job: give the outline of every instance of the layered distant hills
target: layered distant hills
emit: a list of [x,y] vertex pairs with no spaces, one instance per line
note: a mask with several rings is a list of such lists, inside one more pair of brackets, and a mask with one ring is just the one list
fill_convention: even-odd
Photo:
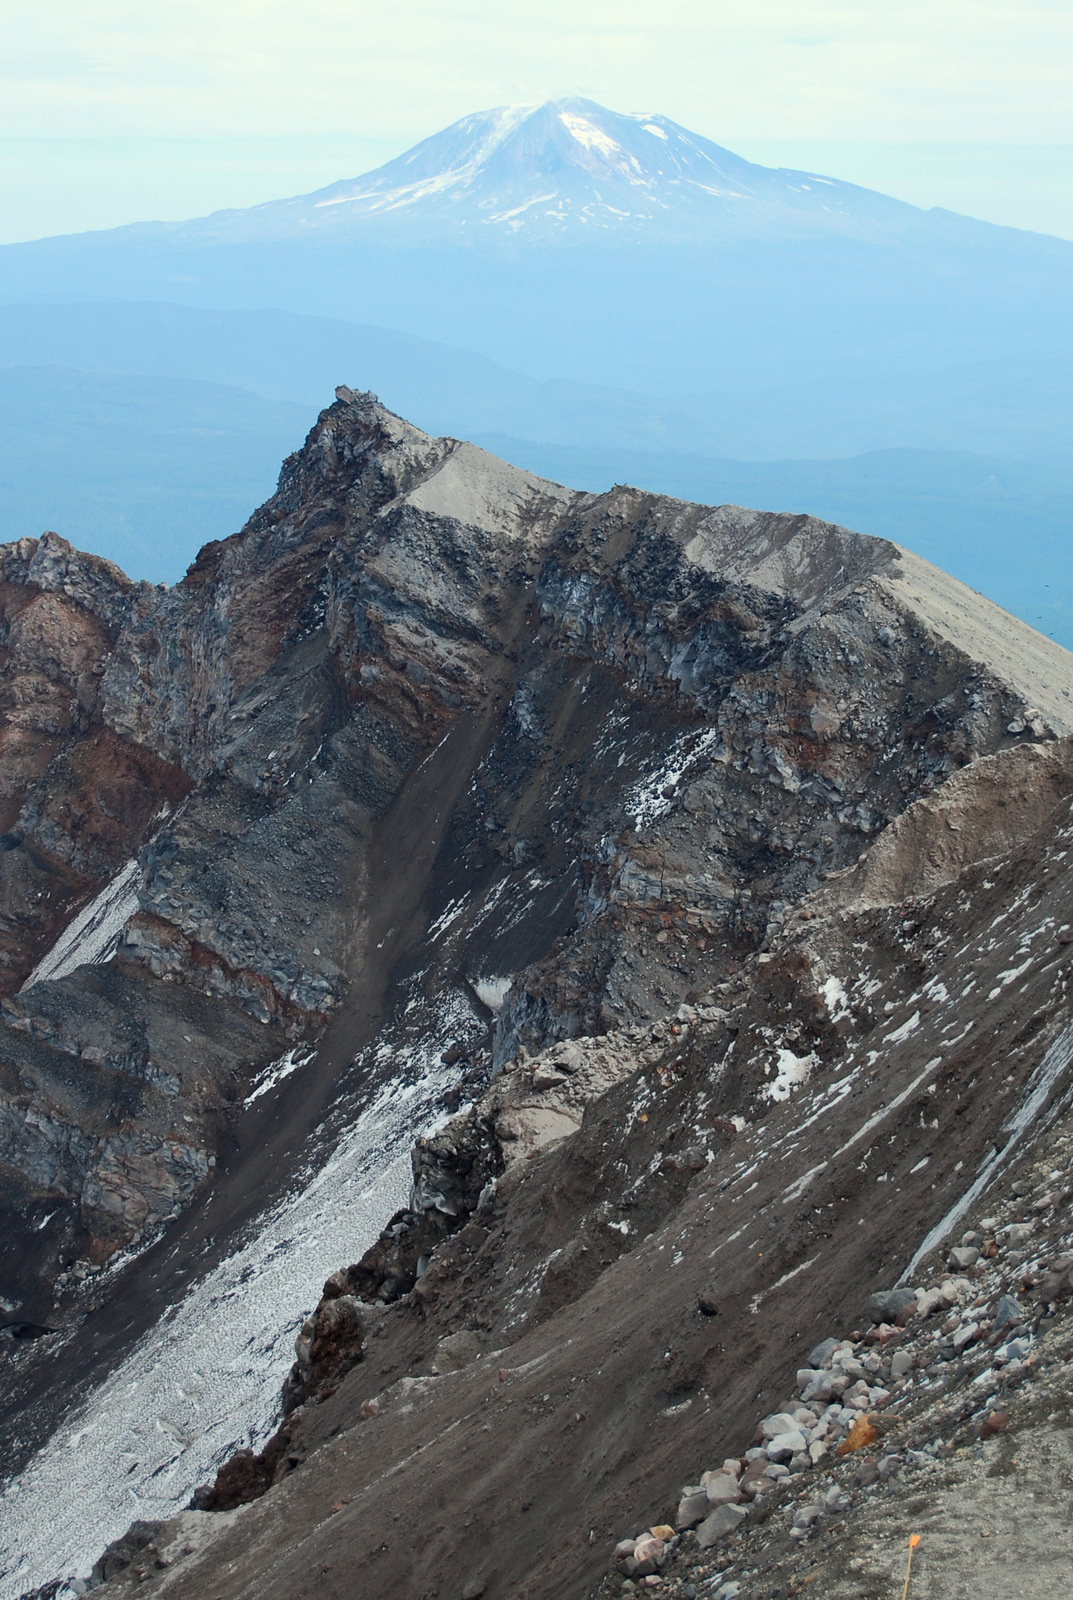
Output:
[[[294,446],[336,382],[372,389],[434,431],[490,437],[519,460],[566,448],[578,483],[608,469],[667,491],[736,499],[744,486],[762,505],[846,517],[824,484],[853,479],[858,525],[912,542],[1032,621],[1073,642],[1073,596],[1055,594],[1054,545],[1067,539],[1065,479],[1073,421],[1073,244],[906,204],[820,175],[757,167],[659,115],[619,115],[582,99],[470,115],[377,170],[308,195],[182,223],[151,223],[0,248],[0,510],[5,534],[37,532],[47,521],[152,577],[175,577],[204,538],[232,531],[242,506],[271,488],[272,463]],[[58,471],[39,468],[58,397],[70,443]],[[880,471],[846,460],[894,451]]]

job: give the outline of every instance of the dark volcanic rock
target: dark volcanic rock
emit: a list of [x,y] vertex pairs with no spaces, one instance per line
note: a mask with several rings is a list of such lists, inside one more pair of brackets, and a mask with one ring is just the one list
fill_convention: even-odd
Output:
[[[11,944],[17,977],[45,954],[34,981],[6,999],[0,1031],[0,1198],[7,1242],[0,1287],[16,1318],[47,1324],[98,1262],[179,1214],[226,1164],[229,1227],[287,1180],[303,1140],[337,1104],[356,1117],[377,1085],[347,1076],[373,1041],[417,1080],[423,1042],[456,1070],[467,1107],[414,1151],[412,1195],[361,1260],[334,1273],[299,1337],[284,1426],[264,1450],[235,1457],[199,1505],[250,1508],[168,1582],[177,1598],[253,1587],[284,1600],[308,1591],[300,1547],[314,1523],[323,1568],[344,1571],[384,1533],[378,1592],[408,1596],[470,1581],[462,1553],[484,1540],[488,1594],[578,1594],[622,1512],[656,1476],[681,1487],[680,1451],[701,1453],[827,1334],[832,1303],[866,1308],[966,1188],[958,1172],[1022,1137],[1023,1117],[1066,1018],[1065,877],[1072,775],[1069,656],[897,547],[805,518],[685,505],[626,488],[579,495],[407,426],[369,398],[342,390],[241,535],[207,548],[174,591],[137,587],[50,537],[4,553],[12,650],[0,664],[13,746],[23,750],[0,881],[13,907],[52,884],[58,911]],[[271,1067],[315,1046],[315,1064],[276,1120],[260,1094]],[[92,928],[40,948],[93,895]],[[325,1471],[347,1486],[322,1529]],[[22,746],[18,706],[44,706]],[[92,787],[106,763],[117,794]]]
[[916,1293],[909,1289],[895,1289],[877,1292],[870,1297],[867,1307],[874,1323],[895,1323],[902,1312],[909,1306],[916,1306]]
[[238,1451],[220,1468],[214,1483],[210,1488],[198,1489],[191,1502],[195,1509],[207,1511],[227,1511],[258,1498],[266,1492],[272,1483],[272,1473],[263,1455],[246,1448]]
[[107,1583],[147,1556],[151,1566],[155,1552],[154,1541],[162,1526],[159,1522],[136,1520],[121,1538],[110,1543],[92,1569],[91,1579],[94,1585]]

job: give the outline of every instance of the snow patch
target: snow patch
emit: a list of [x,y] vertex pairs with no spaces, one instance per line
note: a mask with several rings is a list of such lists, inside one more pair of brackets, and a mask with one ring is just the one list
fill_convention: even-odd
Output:
[[298,1069],[306,1066],[314,1059],[316,1052],[308,1047],[296,1046],[261,1070],[254,1079],[251,1090],[244,1103],[247,1108],[263,1095]]
[[800,1058],[787,1048],[779,1048],[776,1054],[776,1075],[773,1081],[762,1088],[762,1096],[772,1102],[783,1102],[788,1100],[793,1089],[807,1082],[813,1067],[818,1064],[819,1059],[815,1052]]
[[369,1055],[372,1068],[385,1056],[399,1065],[320,1169],[266,1212],[241,1248],[187,1292],[137,1344],[133,1350],[0,1494],[0,1600],[10,1600],[65,1573],[85,1577],[106,1543],[122,1534],[135,1518],[166,1519],[184,1508],[195,1484],[210,1480],[238,1445],[260,1449],[278,1423],[281,1386],[293,1359],[293,1336],[317,1302],[325,1276],[361,1254],[377,1237],[386,1217],[407,1204],[412,1180],[410,1152],[414,1140],[443,1122],[440,1099],[453,1077],[438,1061],[446,1041],[473,1023],[472,1007],[461,990],[439,1006],[429,1032],[402,1046],[388,1031]]
[[559,120],[575,140],[585,148],[598,152],[607,157],[624,154],[621,146],[608,135],[587,120],[567,113],[560,113]]
[[476,979],[473,984],[474,991],[483,1004],[491,1011],[496,1012],[501,1009],[513,979],[509,976],[485,977]]
[[988,1000],[992,1001],[1000,994],[1002,989],[1024,974],[1032,964],[1033,959],[1031,956],[1020,965],[1002,972],[998,974],[998,984],[989,993]]
[[23,984],[23,991],[43,981],[55,981],[67,976],[79,966],[104,963],[113,959],[124,925],[138,909],[138,890],[142,879],[138,861],[131,859],[66,927]]
[[918,1027],[921,1019],[919,1011],[914,1011],[910,1017],[900,1026],[884,1037],[884,1042],[897,1045],[905,1041]]
[[849,1013],[849,1003],[847,993],[841,980],[834,976],[827,978],[822,986],[821,990],[829,1017],[833,1023]]

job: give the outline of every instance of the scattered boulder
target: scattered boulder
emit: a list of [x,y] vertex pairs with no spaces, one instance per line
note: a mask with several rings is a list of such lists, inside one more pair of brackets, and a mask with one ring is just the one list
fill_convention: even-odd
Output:
[[1041,1300],[1048,1303],[1066,1299],[1073,1295],[1073,1254],[1059,1256],[1051,1261],[1047,1271],[1040,1280],[1038,1287],[1038,1295]]
[[770,1459],[775,1462],[789,1462],[796,1456],[806,1451],[807,1443],[805,1435],[795,1427],[787,1432],[778,1434],[769,1440],[767,1448]]
[[165,1525],[158,1521],[136,1520],[120,1538],[111,1542],[93,1566],[90,1581],[92,1587],[107,1583],[131,1566],[140,1555],[153,1553],[155,1539]]
[[770,1414],[761,1424],[760,1430],[764,1439],[769,1441],[777,1436],[797,1430],[796,1418],[788,1412]]
[[460,1370],[474,1362],[484,1353],[485,1345],[480,1335],[471,1330],[460,1330],[441,1339],[435,1348],[430,1369],[434,1375]]
[[713,1474],[705,1486],[705,1495],[710,1508],[725,1503],[738,1503],[741,1497],[737,1478],[725,1472]]
[[891,1358],[891,1379],[898,1379],[908,1374],[913,1369],[913,1357],[908,1350],[897,1350]]
[[826,1366],[834,1352],[838,1347],[839,1340],[829,1337],[816,1346],[809,1354],[809,1366],[814,1369],[822,1369]]
[[676,1529],[683,1530],[694,1527],[710,1513],[712,1505],[705,1490],[683,1495],[679,1503],[676,1516]]
[[717,1507],[700,1525],[696,1531],[697,1544],[703,1549],[708,1548],[720,1542],[736,1531],[747,1514],[744,1507],[728,1503]]
[[974,1246],[959,1246],[950,1250],[947,1257],[948,1265],[963,1272],[974,1265],[980,1258],[980,1250]]
[[900,1313],[911,1306],[916,1307],[917,1297],[915,1290],[897,1288],[872,1294],[867,1305],[873,1324],[896,1323]]
[[1014,1297],[1008,1294],[1004,1294],[999,1298],[992,1324],[992,1333],[996,1334],[1005,1328],[1020,1323],[1024,1315],[1021,1305]]
[[557,1087],[566,1082],[567,1074],[549,1065],[543,1064],[534,1069],[532,1077],[533,1088],[539,1092]]

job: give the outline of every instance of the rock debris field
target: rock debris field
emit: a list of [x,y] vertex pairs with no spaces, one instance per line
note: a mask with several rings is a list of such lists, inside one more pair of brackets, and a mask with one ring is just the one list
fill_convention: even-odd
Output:
[[912,1534],[920,1535],[911,1573],[912,1593],[961,1600],[986,1593],[998,1600],[1067,1595],[1073,1566],[1073,1529],[1069,1517],[1073,1458],[1073,1132],[1061,1131],[1005,1193],[986,1196],[994,1208],[943,1254],[917,1286],[877,1292],[869,1302],[872,1327],[822,1341],[812,1352],[784,1409],[763,1418],[751,1447],[684,1485],[675,1513],[616,1545],[612,1575],[594,1592],[601,1597],[651,1591],[667,1597],[774,1600],[815,1593],[836,1600],[871,1600],[900,1592]]

